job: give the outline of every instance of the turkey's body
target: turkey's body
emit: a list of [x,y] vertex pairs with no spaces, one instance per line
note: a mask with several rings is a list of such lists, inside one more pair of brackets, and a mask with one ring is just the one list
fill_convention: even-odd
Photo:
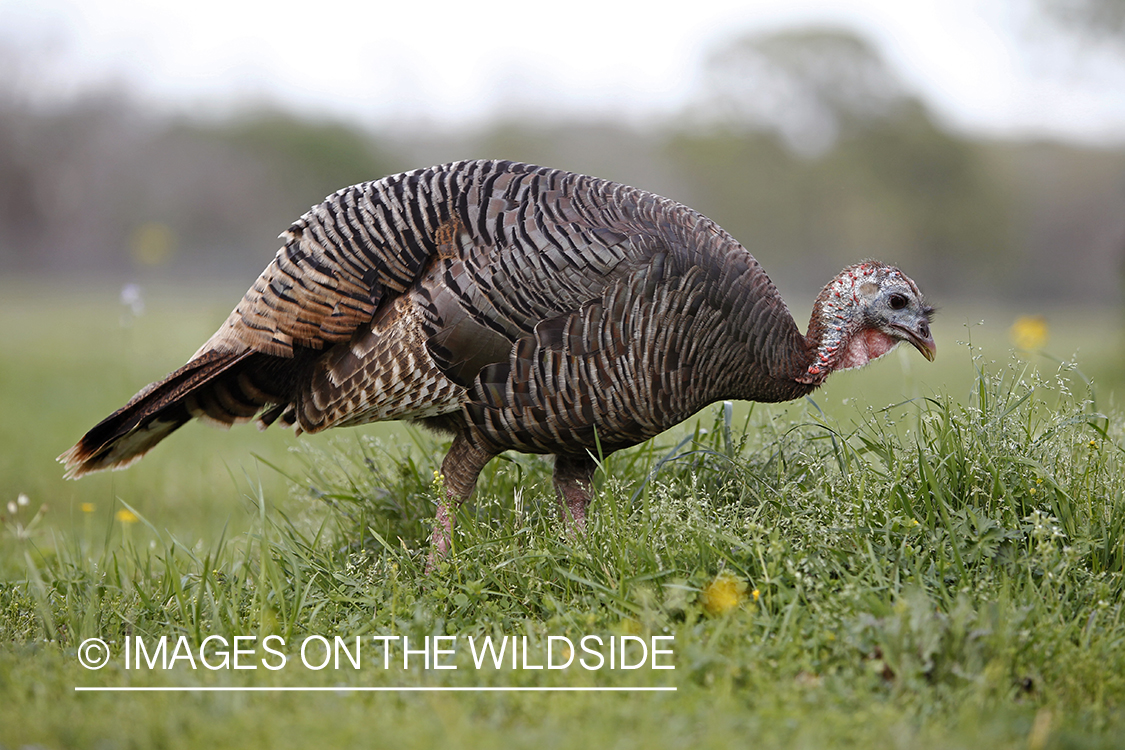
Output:
[[773,401],[797,398],[824,379],[810,376],[816,343],[800,333],[773,285],[751,254],[711,220],[682,205],[637,189],[582,175],[503,161],[466,161],[405,173],[341,190],[301,218],[282,237],[286,243],[223,325],[184,367],[138,394],[129,404],[91,430],[64,458],[72,475],[126,465],[193,416],[224,425],[258,417],[263,426],[279,420],[308,432],[381,420],[414,419],[455,434],[454,446],[442,467],[453,498],[467,497],[483,464],[504,449],[557,454],[556,486],[574,513],[587,495],[595,445],[606,453],[647,440],[721,397]]
[[[585,454],[594,444],[594,430],[605,451],[628,446],[653,436],[718,398],[788,399],[808,390],[792,380],[805,344],[771,283],[751,256],[711,221],[675,202],[593,178],[503,162],[464,162],[398,176],[341,191],[291,228],[287,245],[232,316],[204,348],[251,348],[284,356],[289,345],[315,348],[338,343],[310,364],[287,399],[280,418],[310,432],[338,425],[388,419],[423,419],[453,414],[447,423],[469,422],[479,440],[494,450]],[[771,324],[779,312],[791,325],[779,337]],[[757,323],[775,337],[769,341],[751,341]],[[317,263],[337,274],[320,278]],[[329,312],[325,300],[344,309]],[[309,316],[310,302],[322,306]]]

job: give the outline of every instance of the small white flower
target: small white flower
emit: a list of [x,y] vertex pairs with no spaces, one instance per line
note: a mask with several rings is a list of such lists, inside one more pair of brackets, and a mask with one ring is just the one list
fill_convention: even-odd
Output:
[[21,493],[18,497],[17,502],[19,506],[27,506],[30,502],[29,498],[25,493]]
[[15,515],[18,509],[16,501],[9,501],[7,504],[7,509],[10,515]]
[[133,316],[138,317],[144,312],[144,301],[141,287],[137,284],[133,283],[126,283],[121,290],[120,298],[121,304],[128,307]]

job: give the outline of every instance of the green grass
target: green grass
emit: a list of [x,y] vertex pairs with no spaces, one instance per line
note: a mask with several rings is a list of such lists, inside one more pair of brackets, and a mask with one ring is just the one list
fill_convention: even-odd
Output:
[[[1118,747],[1125,739],[1125,623],[1121,606],[1125,560],[1125,422],[1115,410],[1114,351],[1108,347],[1080,373],[1040,357],[1027,362],[1005,355],[1004,326],[939,329],[940,360],[933,369],[907,351],[864,371],[839,375],[811,401],[772,407],[718,406],[655,442],[606,458],[587,535],[570,539],[556,518],[546,460],[513,454],[486,469],[475,502],[462,510],[452,556],[430,575],[423,573],[440,446],[424,433],[391,427],[294,442],[291,435],[187,428],[131,471],[64,485],[49,459],[142,384],[177,365],[222,318],[228,302],[208,306],[170,297],[122,331],[112,307],[75,299],[68,315],[22,320],[23,368],[3,359],[3,408],[39,431],[0,425],[8,459],[0,468],[5,503],[23,491],[31,499],[0,527],[0,745],[141,747],[367,745],[698,747]],[[465,638],[528,635],[535,663],[548,636],[674,636],[674,670],[475,670]],[[211,636],[281,636],[292,659],[282,670],[125,669],[120,650],[126,639],[183,638],[192,649]],[[456,670],[383,668],[370,637],[457,635]],[[358,686],[586,686],[677,687],[674,693],[364,693],[346,690]],[[312,670],[299,664],[299,643],[312,634],[364,638],[364,667]],[[334,687],[315,693],[74,693],[74,686]],[[79,666],[77,644],[95,636],[116,649],[104,670]],[[1057,325],[1053,335],[1084,351],[1113,333],[1087,329],[1088,346]],[[985,341],[984,350],[955,345],[956,338]],[[117,519],[122,508],[137,514],[134,523]],[[1084,383],[1093,371],[1098,399]]]

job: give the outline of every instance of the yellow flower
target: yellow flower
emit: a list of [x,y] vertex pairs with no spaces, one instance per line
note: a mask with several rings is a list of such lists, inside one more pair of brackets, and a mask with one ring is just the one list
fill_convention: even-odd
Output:
[[93,513],[96,507],[94,503],[88,502],[84,502],[80,504],[80,510],[85,513]]
[[131,524],[138,521],[138,517],[131,511],[127,509],[120,509],[115,514],[115,518],[122,523]]
[[167,262],[175,252],[176,238],[171,228],[165,224],[156,222],[149,222],[139,226],[134,230],[130,239],[130,249],[133,260],[144,266],[156,266]]
[[703,589],[700,600],[704,608],[709,614],[718,615],[740,606],[746,598],[747,583],[726,572],[720,574]]
[[752,597],[755,602],[759,601],[760,595],[760,593],[759,589],[755,588],[751,593]]
[[1012,342],[1017,348],[1028,351],[1034,351],[1042,349],[1049,337],[1049,330],[1046,320],[1043,316],[1020,316],[1008,331]]
[[625,618],[620,621],[618,627],[620,632],[629,635],[640,635],[645,631],[641,623],[635,619],[631,618]]

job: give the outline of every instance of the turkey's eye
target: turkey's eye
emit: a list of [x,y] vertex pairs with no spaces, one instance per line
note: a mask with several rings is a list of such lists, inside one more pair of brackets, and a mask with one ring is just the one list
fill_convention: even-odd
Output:
[[895,310],[899,310],[904,308],[908,305],[908,300],[903,294],[891,294],[889,301],[890,307]]

